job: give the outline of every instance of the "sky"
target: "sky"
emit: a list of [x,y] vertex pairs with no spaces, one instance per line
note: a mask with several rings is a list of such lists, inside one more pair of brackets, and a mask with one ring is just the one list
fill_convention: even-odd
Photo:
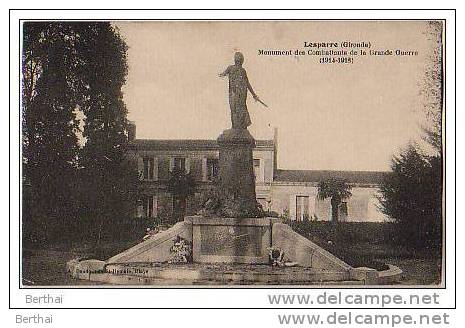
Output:
[[[251,132],[255,139],[272,139],[274,126],[278,128],[278,167],[286,169],[362,170],[375,171],[389,170],[391,156],[410,141],[419,139],[423,100],[420,95],[421,84],[433,45],[425,36],[426,23],[421,21],[389,21],[379,22],[357,21],[227,22],[185,22],[180,21],[148,22],[120,22],[115,23],[128,46],[128,78],[123,90],[129,118],[137,125],[137,138],[170,139],[216,139],[221,132],[230,127],[227,79],[220,79],[217,75],[232,63],[235,51],[241,51],[245,58],[244,66],[254,90],[269,107],[268,110],[248,96],[248,107],[252,121]],[[397,49],[418,51],[418,56],[355,56],[353,64],[319,64],[317,56],[259,56],[258,50],[309,49],[302,47],[305,42],[370,42],[373,50]]]

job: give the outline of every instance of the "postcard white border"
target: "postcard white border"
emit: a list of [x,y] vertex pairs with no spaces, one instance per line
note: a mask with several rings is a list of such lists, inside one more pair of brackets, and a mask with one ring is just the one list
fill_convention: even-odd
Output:
[[[282,289],[278,286],[267,289],[239,289],[235,288],[219,289],[212,288],[202,289],[153,289],[147,288],[127,289],[113,288],[33,289],[19,289],[18,279],[20,275],[19,268],[19,214],[19,137],[18,132],[19,110],[19,19],[91,19],[95,20],[134,19],[200,19],[204,20],[217,19],[255,19],[259,20],[288,19],[292,20],[363,19],[377,20],[382,19],[398,20],[411,19],[446,19],[446,95],[446,191],[447,195],[446,204],[447,217],[446,232],[446,281],[447,285],[445,289],[416,288],[413,292],[428,294],[435,292],[439,293],[441,302],[439,308],[455,308],[455,243],[455,125],[455,11],[435,10],[394,10],[382,11],[374,10],[300,11],[296,10],[276,11],[144,11],[140,10],[116,11],[109,10],[99,11],[56,11],[52,10],[32,11],[19,11],[11,10],[10,15],[10,174],[10,279],[10,308],[38,308],[38,306],[25,304],[25,294],[41,295],[45,294],[64,295],[65,302],[61,307],[68,308],[256,308],[277,308],[268,303],[267,295],[274,292],[285,293],[312,293],[314,288]],[[406,295],[412,293],[412,289],[394,288],[383,288],[382,292],[391,295],[397,294]],[[375,289],[357,289],[357,293],[372,293]],[[2,220],[2,228],[7,231],[6,220]],[[348,291],[348,289],[331,289],[332,292],[340,291]],[[456,224],[463,227],[463,220],[459,219]],[[438,304],[430,306],[438,309]],[[7,247],[5,239],[2,246]]]

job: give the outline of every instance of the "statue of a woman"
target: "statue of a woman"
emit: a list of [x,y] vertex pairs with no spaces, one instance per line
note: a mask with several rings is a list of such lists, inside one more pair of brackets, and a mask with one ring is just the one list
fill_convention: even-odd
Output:
[[251,125],[251,122],[246,103],[247,97],[247,89],[251,93],[255,101],[259,101],[262,103],[254,91],[248,79],[246,71],[242,66],[244,61],[244,57],[242,53],[236,51],[234,58],[235,64],[227,67],[227,69],[222,73],[218,75],[221,77],[229,76],[229,101],[231,113],[232,127],[234,129],[247,129],[247,127]]

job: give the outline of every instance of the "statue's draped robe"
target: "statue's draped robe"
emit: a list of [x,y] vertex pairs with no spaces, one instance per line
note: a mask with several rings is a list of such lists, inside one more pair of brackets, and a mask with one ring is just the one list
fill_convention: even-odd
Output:
[[246,104],[248,87],[249,83],[245,69],[241,66],[231,65],[226,70],[224,74],[229,76],[229,100],[231,113],[232,127],[234,129],[247,129],[247,127],[251,125],[251,121]]

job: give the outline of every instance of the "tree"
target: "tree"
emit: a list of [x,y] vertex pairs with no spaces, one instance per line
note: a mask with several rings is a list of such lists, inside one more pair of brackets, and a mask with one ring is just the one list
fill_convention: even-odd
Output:
[[443,105],[444,96],[443,57],[443,46],[442,41],[443,23],[439,21],[429,21],[425,31],[426,37],[431,45],[431,49],[427,55],[426,68],[422,79],[420,82],[420,94],[423,105],[423,109],[425,117],[425,122],[422,127],[424,133],[423,138],[432,148],[436,154],[442,156],[442,127]]
[[[71,220],[79,217],[80,221],[86,218],[97,220],[90,225],[100,231],[104,222],[127,215],[129,210],[127,202],[132,195],[129,191],[137,176],[125,159],[127,139],[127,113],[121,89],[127,78],[127,47],[117,30],[108,22],[29,22],[24,24],[24,40],[22,58],[23,181],[26,187],[23,213],[38,220],[39,230],[46,226],[54,226],[58,236],[68,237],[63,230]],[[61,225],[55,224],[60,221],[69,220]],[[83,118],[81,127],[79,117]]]
[[128,140],[127,135],[127,111],[123,98],[122,88],[125,83],[128,70],[127,61],[127,46],[116,28],[107,22],[99,22],[89,26],[86,42],[80,50],[86,63],[86,69],[82,72],[87,90],[86,98],[82,105],[81,110],[84,116],[84,126],[83,135],[85,143],[82,149],[80,161],[81,165],[81,175],[84,186],[83,201],[84,215],[90,217],[93,222],[93,232],[97,244],[101,240],[102,231],[110,232],[118,227],[118,220],[130,217],[136,201],[136,196],[134,191],[137,180],[137,171],[126,158]]
[[441,161],[437,156],[429,156],[422,154],[416,145],[411,144],[398,155],[393,158],[391,166],[392,173],[385,176],[380,188],[381,195],[379,199],[382,212],[392,218],[397,225],[399,241],[403,243],[416,246],[435,245],[440,241],[441,231],[442,202],[441,187],[442,182]]
[[193,175],[189,173],[185,173],[184,169],[174,168],[170,175],[168,182],[168,191],[172,194],[173,200],[173,216],[175,221],[178,221],[183,218],[185,214],[186,202],[187,198],[195,194],[197,187],[195,179]]
[[442,222],[443,166],[442,122],[443,108],[443,52],[442,43],[443,23],[438,21],[427,22],[426,38],[430,45],[430,50],[427,54],[428,59],[424,74],[420,84],[420,98],[423,104],[424,123],[422,124],[423,132],[422,139],[428,143],[421,145],[413,142],[400,151],[399,155],[393,157],[391,165],[392,173],[387,175],[381,185],[379,199],[382,212],[391,217],[396,224],[400,242],[420,247],[425,246],[440,247],[442,236]]
[[319,182],[318,187],[318,193],[317,195],[318,199],[322,200],[330,198],[332,211],[332,222],[338,222],[339,216],[339,207],[342,201],[343,200],[348,198],[352,195],[351,191],[351,187],[346,180],[337,178],[332,178],[327,180]]
[[79,149],[77,133],[79,128],[75,113],[82,100],[83,86],[78,72],[82,67],[82,61],[75,49],[81,41],[81,27],[76,23],[44,22],[28,22],[23,24],[22,79],[22,160],[24,189],[23,210],[23,224],[26,238],[29,233],[42,234],[45,240],[62,235],[52,236],[53,230],[57,231],[66,225],[66,221],[76,216],[76,174]]

